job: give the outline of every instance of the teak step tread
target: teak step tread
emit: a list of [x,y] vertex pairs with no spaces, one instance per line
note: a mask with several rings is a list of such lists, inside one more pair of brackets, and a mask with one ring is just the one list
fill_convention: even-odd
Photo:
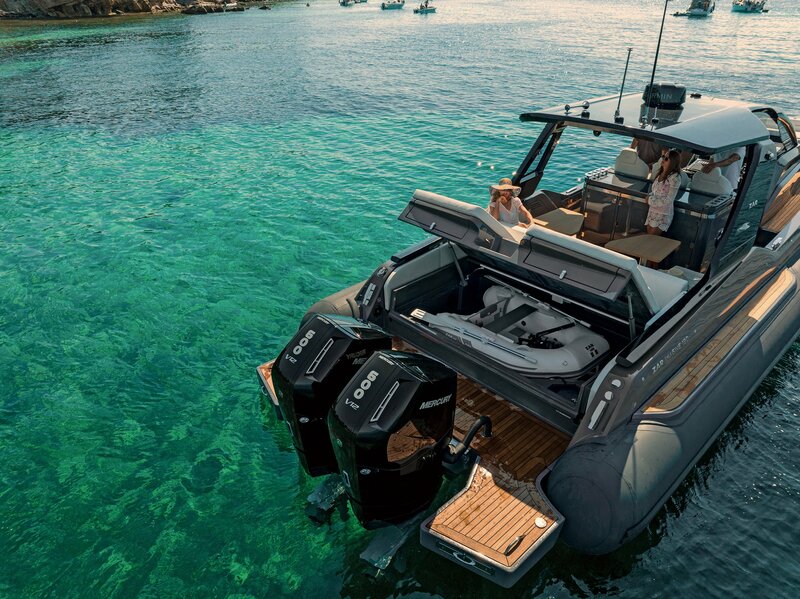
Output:
[[539,495],[534,481],[519,482],[489,466],[478,465],[468,488],[448,503],[435,515],[430,525],[431,530],[459,545],[481,554],[503,566],[511,567],[556,522],[556,518]]

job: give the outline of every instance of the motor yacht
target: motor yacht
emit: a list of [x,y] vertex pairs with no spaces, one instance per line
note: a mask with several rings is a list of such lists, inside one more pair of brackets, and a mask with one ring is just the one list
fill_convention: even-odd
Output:
[[732,12],[759,13],[764,12],[768,12],[765,8],[766,0],[733,0],[732,5]]
[[430,14],[436,12],[436,7],[426,1],[426,2],[422,3],[417,7],[414,8],[413,11],[416,14]]
[[405,4],[405,0],[390,0],[381,3],[381,10],[398,10],[403,8]]
[[715,7],[715,0],[691,0],[691,4],[685,11],[681,11],[674,13],[674,16],[700,17],[707,17],[713,14]]
[[[288,425],[301,464],[308,474],[339,480],[359,521],[367,528],[417,521],[421,544],[436,554],[502,586],[511,586],[559,541],[587,554],[607,554],[640,535],[798,335],[800,319],[800,151],[793,123],[779,110],[765,105],[686,92],[682,86],[657,84],[640,93],[598,98],[525,113],[519,118],[539,134],[512,178],[534,223],[510,227],[492,218],[483,205],[416,189],[398,219],[424,232],[421,242],[391,255],[369,278],[312,305],[286,349],[256,370],[277,414]],[[649,192],[660,165],[642,159],[645,145],[679,150],[682,167],[672,223],[663,235],[648,235],[645,226]],[[714,165],[729,156],[726,173]]]

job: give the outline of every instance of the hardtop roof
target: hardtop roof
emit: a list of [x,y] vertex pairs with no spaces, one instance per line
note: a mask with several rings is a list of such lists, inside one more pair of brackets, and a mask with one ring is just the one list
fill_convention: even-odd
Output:
[[625,122],[618,124],[614,120],[619,95],[589,99],[588,116],[582,117],[583,102],[572,103],[568,113],[563,105],[520,115],[521,121],[550,122],[565,122],[574,126],[617,133],[628,136],[651,139],[665,146],[688,148],[704,154],[711,154],[724,150],[752,144],[769,138],[769,131],[753,111],[768,107],[745,102],[709,97],[688,97],[680,109],[650,108],[649,118],[658,117],[658,124],[649,124],[645,127],[641,126],[640,119],[645,110],[641,93],[623,94],[619,111]]

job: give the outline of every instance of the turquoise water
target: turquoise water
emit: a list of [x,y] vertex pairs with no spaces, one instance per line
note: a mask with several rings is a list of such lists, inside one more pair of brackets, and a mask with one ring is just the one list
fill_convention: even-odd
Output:
[[[514,170],[539,130],[516,119],[520,111],[617,92],[627,46],[634,46],[628,89],[641,89],[648,79],[662,7],[656,0],[443,0],[433,16],[380,11],[374,2],[345,10],[329,0],[223,15],[0,24],[0,549],[0,597],[487,596],[498,590],[410,542],[386,577],[367,579],[358,556],[370,538],[351,518],[316,527],[303,515],[304,501],[316,483],[304,476],[291,449],[291,438],[261,401],[253,368],[282,349],[309,303],[362,279],[395,250],[421,238],[421,233],[395,220],[415,187],[483,203],[487,184]],[[789,352],[644,535],[611,556],[586,558],[561,545],[506,596],[793,596],[800,585],[796,548],[800,497],[800,351]],[[799,115],[800,5],[793,0],[769,0],[769,15],[730,14],[725,1],[710,21],[668,18],[658,79],[684,82],[690,90],[763,101]]]

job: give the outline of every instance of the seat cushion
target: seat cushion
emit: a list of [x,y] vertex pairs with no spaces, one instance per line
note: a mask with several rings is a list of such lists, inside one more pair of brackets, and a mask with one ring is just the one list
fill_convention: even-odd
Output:
[[708,173],[704,173],[700,170],[693,175],[691,183],[691,191],[715,197],[723,195],[728,195],[732,193],[733,187],[729,180],[723,176],[721,171],[717,166]]
[[688,289],[688,281],[682,278],[677,277],[663,271],[659,271],[645,266],[637,266],[642,275],[654,298],[659,311],[668,305],[676,298]]
[[547,228],[566,235],[576,235],[582,227],[584,220],[584,215],[578,212],[562,208],[557,208],[536,218]]
[[553,245],[576,252],[626,271],[630,272],[633,283],[646,303],[651,314],[656,314],[681,293],[686,290],[688,286],[686,281],[662,272],[638,265],[635,259],[612,250],[597,246],[577,238],[564,235],[539,226],[535,224],[528,229],[527,236],[533,239],[545,241]]
[[628,176],[642,179],[646,179],[649,173],[648,165],[644,161],[640,159],[636,151],[631,148],[625,148],[620,153],[615,162],[614,172],[618,175]]

